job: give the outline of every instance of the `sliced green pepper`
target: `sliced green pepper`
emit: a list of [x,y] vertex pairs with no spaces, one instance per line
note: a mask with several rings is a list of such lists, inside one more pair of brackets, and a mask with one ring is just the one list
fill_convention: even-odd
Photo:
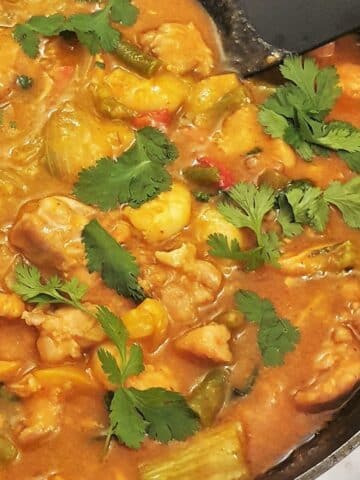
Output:
[[121,40],[116,48],[115,53],[117,56],[125,65],[139,74],[146,77],[150,77],[155,74],[160,67],[162,63],[155,57],[142,51],[140,48],[133,44],[124,40]]

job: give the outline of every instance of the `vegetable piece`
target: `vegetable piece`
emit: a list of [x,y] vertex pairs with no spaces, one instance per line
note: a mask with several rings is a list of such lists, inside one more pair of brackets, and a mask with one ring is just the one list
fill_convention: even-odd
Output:
[[82,201],[88,204],[96,205],[103,210],[113,209],[120,204],[126,203],[135,208],[156,197],[162,192],[168,190],[171,184],[171,177],[164,167],[177,158],[178,153],[174,144],[170,142],[166,136],[154,128],[147,127],[135,133],[136,140],[133,146],[115,161],[109,158],[101,159],[96,166],[80,172],[79,179],[74,188],[75,195]]
[[222,162],[210,157],[202,157],[197,160],[200,165],[211,168],[216,168],[219,173],[219,187],[222,189],[227,189],[234,185],[235,182],[232,173]]
[[122,317],[123,322],[129,333],[129,337],[132,339],[143,339],[151,337],[152,344],[157,347],[165,340],[168,324],[168,316],[166,310],[159,300],[151,299],[147,298],[137,307],[124,314]]
[[234,330],[244,326],[245,322],[245,319],[243,314],[242,314],[237,310],[230,310],[223,312],[216,316],[214,320],[215,320],[215,322],[223,324],[229,328],[230,330]]
[[240,387],[235,387],[232,392],[234,396],[239,397],[245,397],[250,394],[253,389],[254,386],[259,374],[259,368],[255,367],[252,372],[246,380],[243,386],[239,388]]
[[47,389],[58,388],[74,388],[86,391],[94,391],[97,387],[97,386],[92,379],[84,370],[76,367],[65,365],[65,366],[41,369],[34,370],[29,375],[33,376],[39,384],[41,388]]
[[44,282],[41,279],[40,272],[36,267],[27,265],[22,263],[18,263],[15,269],[15,282],[11,289],[16,293],[26,302],[40,305],[47,304],[66,304],[78,309],[83,310],[81,302],[87,290],[87,286],[80,283],[75,277],[69,281],[64,281],[56,276],[51,277],[48,281]]
[[220,175],[219,170],[215,167],[206,167],[195,165],[184,169],[183,174],[187,180],[192,182],[196,184],[201,187],[211,187],[215,188],[219,186],[220,180]]
[[279,190],[284,188],[289,182],[289,178],[276,170],[272,169],[266,169],[259,177],[258,181],[258,185],[267,185],[274,189],[275,190]]
[[82,240],[85,247],[87,258],[87,266],[90,273],[95,272],[99,272],[106,285],[115,290],[120,294],[138,301],[144,300],[145,294],[138,282],[139,268],[133,256],[112,237],[102,227],[97,220],[93,220],[86,225],[82,233]]
[[125,216],[129,219],[133,226],[141,232],[146,240],[152,243],[156,243],[170,238],[183,230],[183,228],[189,224],[191,215],[191,194],[185,185],[177,182],[175,182],[169,192],[163,192],[156,198],[144,204],[139,208],[135,208],[125,207],[124,212]]
[[15,460],[18,454],[18,451],[14,444],[7,438],[3,436],[0,436],[0,464],[5,465]]
[[212,195],[213,196],[211,193],[200,191],[195,191],[197,192],[192,192],[192,193],[194,197],[198,202],[205,203],[209,202],[210,199]]
[[60,14],[56,14],[47,16],[33,16],[25,23],[16,25],[13,33],[15,40],[19,43],[26,54],[32,58],[36,58],[39,53],[40,41],[40,35],[48,37],[57,36],[62,33],[67,32],[73,32],[77,37],[80,43],[84,45],[92,55],[98,53],[102,50],[109,52],[114,52],[121,38],[120,32],[116,29],[112,27],[111,22],[118,23],[129,26],[134,24],[137,18],[138,10],[131,2],[131,0],[109,0],[103,9],[88,14],[84,13],[74,14],[66,18]]
[[0,317],[9,318],[7,319],[16,318],[20,318],[25,309],[25,306],[21,299],[16,294],[6,293],[0,293]]
[[135,388],[125,388],[125,382],[129,377],[140,374],[144,369],[142,351],[139,345],[134,344],[127,350],[128,333],[122,321],[116,317],[106,307],[100,307],[96,315],[104,330],[117,347],[122,362],[118,362],[110,352],[100,349],[98,354],[104,370],[107,374],[110,382],[119,385],[110,402],[110,427],[108,437],[109,441],[113,434],[129,448],[140,448],[146,433],[153,439],[165,443],[173,439],[178,440],[183,440],[197,431],[199,427],[198,417],[190,408],[180,394],[160,388],[152,388],[145,390],[139,390]]
[[245,316],[248,322],[257,324],[259,328],[258,333],[258,343],[265,366],[278,366],[283,364],[286,353],[293,351],[300,338],[300,331],[295,327],[293,327],[289,321],[278,316],[272,304],[269,300],[260,298],[255,292],[240,290],[235,295],[236,306]]
[[260,111],[259,119],[266,132],[274,138],[281,138],[291,145],[304,160],[311,160],[316,153],[322,155],[330,150],[338,151],[341,157],[349,153],[348,166],[356,171],[360,168],[358,164],[360,157],[354,157],[360,153],[360,130],[348,123],[340,121],[325,122],[325,118],[334,105],[341,92],[338,75],[334,67],[319,69],[314,60],[310,58],[288,57],[280,68],[282,75],[290,82],[278,88],[274,94],[266,100]]
[[68,181],[75,181],[82,169],[94,166],[99,158],[115,155],[128,148],[133,141],[134,136],[130,127],[122,122],[113,122],[108,119],[99,119],[90,112],[68,102],[50,116],[45,128],[45,163],[52,175],[58,178]]
[[7,381],[11,378],[16,375],[19,370],[21,366],[21,362],[13,360],[11,361],[1,360],[0,363],[0,382],[5,381]]
[[208,480],[250,480],[251,477],[246,463],[244,451],[244,437],[240,422],[225,424],[204,431],[200,433],[184,446],[178,446],[166,456],[154,459],[139,466],[140,480],[176,480],[180,479],[197,480],[205,475]]
[[105,86],[110,89],[110,95],[114,97],[127,108],[132,111],[145,114],[149,112],[167,109],[170,114],[174,114],[184,103],[192,85],[190,79],[183,79],[168,72],[159,72],[148,79],[140,76],[135,73],[119,67],[114,69],[108,74],[104,76],[100,87]]
[[226,368],[215,368],[208,373],[199,384],[195,386],[188,398],[188,405],[198,414],[203,426],[207,427],[211,425],[222,408],[224,404],[229,383],[230,371]]
[[26,75],[19,75],[18,77],[17,75],[16,81],[17,85],[24,90],[26,90],[30,89],[33,85],[33,79],[30,77]]
[[[264,185],[257,188],[254,185],[245,183],[238,183],[226,193],[233,202],[233,204],[221,202],[218,206],[218,210],[224,217],[228,221],[238,228],[249,228],[255,233],[260,251],[249,252],[250,258],[249,262],[245,256],[244,261],[253,269],[253,265],[258,266],[264,263],[269,263],[277,267],[277,260],[280,255],[279,251],[278,238],[275,232],[265,233],[262,230],[262,226],[263,220],[267,212],[273,208],[275,200],[275,192],[271,187]],[[213,249],[216,253],[216,256],[222,256],[221,252],[231,253],[232,256],[240,256],[239,246],[234,243],[226,249],[224,238],[218,236],[211,239]],[[253,261],[254,253],[256,254],[256,262]],[[226,258],[229,258],[227,254]]]
[[144,76],[148,78],[154,75],[161,65],[161,62],[155,57],[145,52],[138,47],[136,45],[122,39],[118,43],[114,52],[117,57],[128,67],[133,70],[137,73]]
[[132,119],[132,124],[135,128],[139,129],[144,128],[148,126],[159,129],[163,132],[169,126],[172,120],[172,116],[167,109],[161,109],[163,110],[152,111],[141,114]]
[[350,241],[346,241],[341,243],[326,243],[312,247],[306,249],[297,254],[286,253],[279,261],[282,271],[288,275],[313,275],[322,272],[331,272],[338,273],[352,269],[360,264],[360,260],[355,245]]
[[0,400],[4,400],[8,402],[15,402],[19,401],[19,397],[13,393],[9,391],[5,385],[0,383]]

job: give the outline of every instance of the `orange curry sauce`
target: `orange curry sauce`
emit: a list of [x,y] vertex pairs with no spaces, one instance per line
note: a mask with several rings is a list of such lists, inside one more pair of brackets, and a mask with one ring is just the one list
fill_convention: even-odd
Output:
[[[103,433],[109,424],[103,397],[107,390],[96,362],[96,348],[106,340],[96,331],[90,340],[78,324],[67,332],[63,317],[53,327],[31,319],[32,306],[26,305],[27,320],[22,319],[21,301],[9,297],[15,262],[21,257],[36,265],[44,276],[55,273],[66,278],[75,276],[91,285],[85,301],[109,306],[120,317],[137,306],[105,286],[97,276],[83,273],[84,252],[79,250],[69,262],[66,254],[83,211],[72,216],[61,201],[43,215],[37,231],[21,222],[25,215],[34,215],[38,201],[51,196],[71,196],[78,171],[95,163],[100,157],[118,155],[132,143],[132,122],[114,120],[105,115],[96,99],[96,89],[121,63],[111,53],[94,57],[76,43],[67,43],[59,38],[42,41],[40,57],[29,59],[12,37],[11,28],[35,15],[92,11],[95,4],[70,0],[0,0],[0,105],[3,120],[0,129],[0,282],[0,381],[20,399],[14,403],[0,400],[0,435],[11,438],[19,452],[16,460],[0,467],[1,480],[138,480],[138,464],[177,447],[173,444],[164,446],[147,439],[141,449],[134,452],[114,441],[105,457]],[[210,323],[218,314],[234,308],[233,294],[239,289],[251,290],[271,300],[279,314],[301,330],[301,340],[294,351],[286,355],[283,367],[263,368],[256,340],[256,326],[246,323],[231,337],[231,387],[241,387],[257,366],[260,370],[253,389],[246,397],[228,400],[215,422],[240,420],[245,432],[245,453],[253,477],[269,469],[326,423],[334,406],[325,403],[335,395],[325,380],[359,364],[359,313],[360,287],[357,272],[315,274],[295,267],[277,268],[268,265],[248,274],[237,263],[209,256],[206,237],[215,231],[212,216],[217,198],[203,204],[190,197],[190,218],[169,234],[146,233],[144,223],[160,232],[162,225],[151,225],[151,207],[138,225],[123,208],[107,212],[92,209],[87,218],[97,218],[108,232],[134,254],[141,269],[140,284],[168,311],[167,331],[141,339],[148,376],[133,381],[136,387],[162,386],[175,389],[185,395],[220,361],[177,348],[175,340],[193,328]],[[190,71],[170,72],[169,86],[159,92],[169,98],[150,101],[144,86],[144,98],[134,99],[129,92],[129,105],[141,115],[151,103],[151,110],[171,109],[172,120],[166,132],[179,149],[179,158],[168,168],[173,177],[187,192],[194,190],[181,173],[199,158],[210,157],[228,170],[234,182],[245,181],[255,183],[264,170],[273,169],[293,180],[307,178],[323,189],[333,180],[347,181],[354,175],[338,157],[316,158],[310,164],[303,161],[284,142],[266,137],[256,119],[258,106],[272,89],[258,79],[244,82],[250,101],[234,112],[224,112],[215,123],[198,120],[196,106],[190,104],[201,79],[224,73],[215,28],[206,13],[193,0],[134,0],[141,13],[134,27],[121,29],[126,38],[143,46],[143,34],[169,23],[188,24],[192,22],[208,50]],[[316,57],[321,65],[335,64],[339,69],[343,92],[330,117],[348,121],[360,128],[360,48],[356,35],[337,40],[333,55]],[[290,259],[308,249],[350,240],[359,253],[360,233],[346,226],[338,211],[332,210],[326,233],[319,234],[308,228],[299,236],[282,244],[282,253]],[[194,245],[193,268],[175,267],[160,261],[154,252],[170,252],[185,244]],[[310,384],[323,390],[325,408],[301,408],[295,398],[299,391],[305,392]],[[49,171],[48,157],[55,154],[55,162],[68,157],[80,167],[69,175],[60,169]],[[48,376],[40,381],[40,387],[32,389],[27,375],[48,369]],[[19,74],[33,78],[33,87],[23,91],[15,82]],[[56,368],[74,367],[74,378],[65,380]],[[251,246],[254,240],[248,232],[240,232],[241,244]],[[184,58],[196,55],[192,43],[187,42]],[[9,314],[1,302],[19,301]],[[344,341],[350,357],[340,354]],[[122,88],[135,89],[128,78]],[[262,150],[253,156],[247,154],[258,146]],[[175,210],[167,222],[177,222]],[[105,62],[105,69],[99,68],[94,62]],[[200,68],[207,54],[208,66]],[[230,81],[235,87],[238,81],[234,75]]]

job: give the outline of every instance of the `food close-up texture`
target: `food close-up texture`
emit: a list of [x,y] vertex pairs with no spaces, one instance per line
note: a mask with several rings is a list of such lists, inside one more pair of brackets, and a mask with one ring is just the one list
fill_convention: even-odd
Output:
[[270,469],[327,424],[360,384],[360,36],[354,33],[303,56],[288,56],[276,71],[244,80],[228,68],[213,21],[195,0],[105,0],[0,0],[0,480],[199,480],[252,480]]

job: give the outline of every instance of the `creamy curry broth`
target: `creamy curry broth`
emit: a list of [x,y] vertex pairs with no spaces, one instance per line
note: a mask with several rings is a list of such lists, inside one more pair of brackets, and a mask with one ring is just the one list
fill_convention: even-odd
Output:
[[[279,315],[290,320],[301,331],[301,339],[294,351],[286,355],[284,366],[263,368],[257,345],[255,326],[247,323],[233,332],[230,344],[232,355],[231,366],[231,388],[241,388],[257,367],[259,373],[249,395],[227,401],[214,423],[241,421],[245,434],[245,455],[253,476],[268,469],[325,424],[337,402],[331,402],[313,413],[300,408],[294,399],[297,392],[321,381],[321,374],[336,375],[338,368],[344,368],[343,375],[355,375],[360,361],[358,348],[360,287],[356,271],[313,275],[305,270],[295,273],[268,266],[246,274],[236,263],[211,257],[206,244],[207,233],[215,233],[209,217],[199,223],[206,209],[215,210],[216,197],[205,203],[191,199],[191,219],[175,234],[148,242],[120,208],[109,212],[91,211],[104,227],[134,254],[141,269],[140,277],[143,287],[164,304],[169,318],[168,331],[158,340],[151,336],[140,341],[150,373],[143,381],[143,388],[162,386],[175,389],[186,396],[216,363],[213,358],[204,359],[201,353],[180,351],[175,340],[196,326],[208,324],[220,314],[234,308],[233,294],[240,289],[251,290],[272,301]],[[135,308],[135,304],[106,287],[98,277],[87,276],[81,268],[82,254],[68,272],[61,271],[62,253],[57,240],[52,247],[40,234],[62,228],[61,205],[47,225],[39,225],[40,233],[16,227],[25,215],[31,215],[37,208],[33,202],[55,195],[72,196],[74,178],[51,175],[46,165],[54,132],[49,127],[49,120],[67,105],[84,111],[85,126],[70,150],[63,149],[60,137],[54,145],[76,162],[76,156],[84,155],[91,164],[104,155],[116,156],[131,144],[131,130],[125,125],[110,144],[101,143],[105,133],[110,135],[116,120],[111,120],[99,110],[90,87],[122,64],[113,55],[105,54],[93,58],[76,43],[52,38],[42,43],[40,57],[34,60],[25,55],[11,37],[11,27],[33,15],[90,11],[92,4],[72,1],[22,1],[0,0],[0,96],[2,119],[0,142],[1,244],[0,270],[3,292],[10,295],[14,265],[21,255],[39,267],[43,275],[76,273],[80,280],[92,280],[86,299],[89,303],[105,305],[120,316]],[[0,379],[9,391],[21,397],[16,401],[2,400],[0,434],[12,440],[19,452],[16,459],[2,466],[0,477],[5,480],[62,480],[103,478],[107,480],[139,479],[138,464],[177,448],[176,444],[165,446],[147,439],[139,451],[131,450],[112,440],[110,451],[104,456],[104,433],[109,423],[103,399],[106,389],[96,361],[96,347],[104,342],[104,337],[80,345],[79,355],[54,357],[51,349],[41,348],[39,337],[53,338],[51,330],[45,332],[43,325],[20,319],[23,307],[17,298],[17,303],[7,314],[5,305],[0,304],[0,361],[16,362],[14,369],[0,374]],[[176,181],[185,182],[189,191],[196,188],[184,180],[182,172],[201,157],[217,158],[231,173],[233,182],[255,182],[266,169],[276,170],[290,179],[308,179],[324,189],[332,180],[348,181],[354,174],[336,156],[305,163],[284,143],[266,136],[256,121],[256,102],[262,102],[270,87],[247,80],[246,86],[254,103],[241,106],[238,120],[232,125],[229,117],[238,113],[224,112],[212,126],[185,121],[181,100],[167,133],[179,149],[179,158],[168,168]],[[203,10],[192,0],[160,1],[136,0],[140,15],[134,27],[121,29],[129,40],[140,43],[143,33],[170,22],[184,24],[193,23],[211,52],[213,65],[206,74],[185,72],[188,93],[202,78],[222,72],[221,58],[213,25]],[[333,64],[340,67],[343,92],[331,115],[360,127],[360,51],[356,36],[339,39],[333,56],[317,57],[320,65]],[[350,240],[358,253],[360,246],[360,234],[346,226],[338,211],[332,210],[325,234],[316,234],[311,228],[282,246],[283,253],[291,256],[326,243],[335,244]],[[90,386],[75,380],[71,382],[47,379],[35,393],[23,379],[34,371],[64,366],[72,366],[90,378]],[[173,251],[185,242],[195,245],[198,273],[171,267],[155,258],[155,251]],[[345,334],[345,347],[353,352],[348,364],[342,365],[338,356],[331,362],[338,344],[332,338]],[[35,81],[30,89],[22,90],[16,83],[17,75],[27,75]],[[248,232],[242,232],[240,238],[245,246],[252,246],[254,239]],[[86,126],[93,117],[99,123],[88,134]],[[322,368],[316,366],[327,354],[329,360]],[[261,153],[246,155],[261,143]],[[329,391],[329,398],[336,401],[336,392]],[[187,45],[189,58],[196,53]],[[105,71],[94,62],[105,62]],[[220,144],[219,135],[227,140]],[[220,228],[232,228],[220,223]]]

